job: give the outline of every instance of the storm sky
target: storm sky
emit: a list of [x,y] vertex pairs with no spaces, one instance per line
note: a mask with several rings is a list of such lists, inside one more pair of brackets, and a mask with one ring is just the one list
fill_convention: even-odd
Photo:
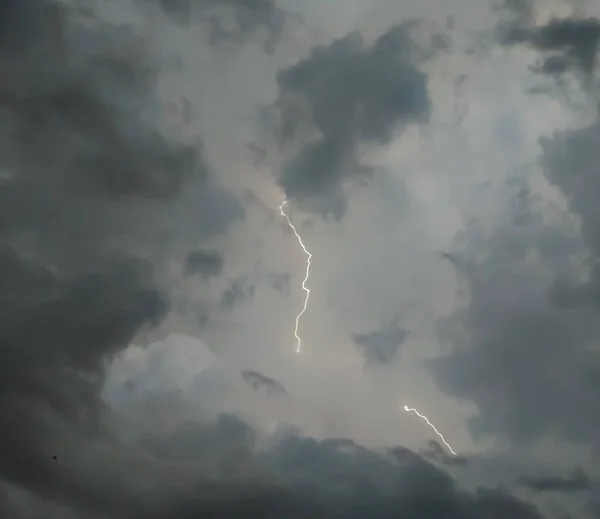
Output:
[[[422,1],[374,0],[8,0],[0,3],[0,513],[10,519],[251,517],[256,518],[600,518],[600,218],[596,196],[600,197],[600,77],[597,66],[600,36],[600,4],[562,0]],[[296,354],[295,317],[302,308],[306,256],[279,209],[282,202],[312,256],[309,306],[300,321],[301,353]],[[404,404],[428,416],[460,457],[451,456],[430,428]]]

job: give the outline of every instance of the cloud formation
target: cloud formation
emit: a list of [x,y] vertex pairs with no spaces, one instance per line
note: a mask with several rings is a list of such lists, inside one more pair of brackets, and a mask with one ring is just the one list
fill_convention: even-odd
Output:
[[[229,43],[242,44],[251,37],[259,37],[266,51],[272,52],[282,36],[285,24],[291,16],[279,7],[275,0],[152,0],[157,1],[161,8],[173,19],[182,24],[199,23],[205,23],[207,28],[208,41],[211,45],[220,46]],[[261,28],[266,30],[266,34],[260,35]]]
[[[596,115],[595,121],[582,128],[564,130],[540,139],[540,164],[546,184],[560,195],[567,209],[558,213],[532,186],[532,178],[517,175],[506,187],[504,213],[491,233],[473,223],[465,232],[460,248],[469,266],[464,277],[469,295],[467,304],[442,325],[440,332],[441,340],[452,350],[432,363],[433,371],[441,387],[452,394],[475,402],[479,413],[471,422],[471,430],[477,435],[505,435],[514,442],[528,444],[546,438],[560,439],[594,447],[597,443],[596,431],[600,425],[594,404],[600,396],[600,352],[595,344],[599,331],[596,317],[600,223],[595,205],[599,188],[596,164],[600,124]],[[591,73],[591,51],[595,52],[595,37],[586,36],[596,25],[594,18],[577,22],[555,19],[547,25],[532,30],[531,37],[523,40],[543,49],[566,49],[586,57],[585,71]]]
[[[149,2],[123,1],[111,22],[94,14],[95,3],[24,0],[2,4],[4,29],[0,37],[0,126],[0,381],[0,515],[8,517],[94,517],[163,519],[205,517],[301,518],[422,517],[540,519],[540,510],[499,489],[465,490],[447,473],[405,447],[370,449],[345,438],[313,439],[285,427],[270,434],[231,411],[211,421],[209,413],[179,413],[181,401],[202,400],[226,377],[206,345],[182,338],[156,343],[136,357],[128,347],[178,308],[171,306],[173,271],[218,279],[223,272],[222,235],[246,213],[237,199],[210,166],[216,153],[185,131],[187,116],[180,120],[158,90],[161,74],[177,73],[154,55],[152,34],[159,24],[179,24],[186,2],[169,3],[174,19],[149,16],[139,27],[124,16],[147,17]],[[596,383],[595,354],[584,348],[597,331],[593,315],[596,281],[554,277],[580,243],[539,219],[525,195],[517,233],[509,226],[493,237],[490,255],[468,275],[474,302],[454,320],[469,327],[477,354],[441,361],[437,374],[455,394],[476,401],[488,431],[508,430],[513,439],[531,439],[548,432],[590,442],[598,417],[552,412],[541,396],[577,397],[576,406],[581,411],[597,394],[582,395],[580,377],[565,378],[550,392],[539,383],[554,378],[560,366],[571,376],[591,368],[590,388]],[[446,42],[431,36],[424,45],[413,38],[418,23],[400,23],[369,44],[357,32],[319,48],[273,77],[273,90],[279,89],[284,154],[291,159],[278,180],[288,196],[318,211],[344,215],[346,181],[366,179],[375,172],[362,164],[361,145],[387,146],[406,126],[427,121],[432,108],[427,75],[420,67]],[[280,18],[276,3],[215,0],[194,6],[203,23],[236,44]],[[581,240],[595,252],[592,199],[585,198],[593,189],[592,163],[580,163],[585,192],[568,183],[559,160],[548,150],[546,172],[585,220]],[[397,325],[356,338],[376,362],[390,362],[408,333]],[[238,271],[216,288],[216,303],[223,312],[261,292]],[[254,370],[237,371],[248,383],[281,391],[284,385]],[[542,257],[550,256],[550,273],[525,261],[532,245]],[[148,368],[117,380],[109,376],[144,357]],[[572,142],[557,135],[546,149],[562,146],[580,155],[581,137]],[[515,360],[534,367],[534,375],[501,358],[508,342]],[[285,274],[267,277],[275,290],[285,292],[290,277]],[[160,377],[171,359],[182,369],[171,379]],[[564,341],[581,347],[579,355],[558,351]],[[532,342],[541,346],[523,360],[521,345]],[[213,48],[200,50],[217,62],[224,56]],[[209,119],[219,140],[227,126]],[[252,349],[255,338],[246,332],[243,343]],[[291,399],[294,385],[281,378]],[[308,136],[299,127],[308,120]],[[307,371],[301,383],[313,383]],[[184,23],[196,23],[190,14]]]
[[567,477],[557,476],[532,476],[524,475],[519,480],[520,484],[536,492],[555,492],[572,493],[584,491],[589,489],[591,485],[591,481],[589,477],[581,468],[577,468],[572,475]]
[[[277,80],[281,97],[277,104],[281,120],[280,135],[283,144],[298,141],[291,149],[297,149],[286,165],[279,180],[287,198],[304,203],[305,207],[340,218],[345,211],[344,184],[354,178],[367,178],[372,171],[360,163],[359,148],[361,142],[384,144],[409,124],[426,121],[431,109],[426,74],[419,68],[424,59],[423,52],[412,37],[419,23],[407,22],[391,28],[371,45],[366,44],[358,32],[352,33],[328,45],[315,48],[308,57],[278,73]],[[302,119],[308,119],[315,129],[308,133],[302,130]]]
[[187,256],[185,268],[187,275],[200,275],[206,278],[221,274],[223,267],[223,255],[215,250],[209,250],[199,249],[190,252]]
[[[0,88],[0,172],[0,264],[1,268],[0,303],[3,324],[0,333],[1,375],[0,478],[5,488],[23,487],[43,498],[111,513],[124,507],[131,494],[103,484],[132,453],[119,457],[121,447],[106,438],[107,410],[100,396],[106,362],[132,341],[141,330],[157,325],[170,309],[168,293],[160,286],[162,243],[177,243],[176,226],[165,225],[182,196],[183,185],[214,193],[220,189],[208,170],[200,143],[188,141],[165,124],[167,108],[155,88],[158,71],[141,38],[127,27],[112,24],[70,3],[35,0],[3,3],[0,71],[5,79]],[[237,213],[222,212],[199,222],[199,236],[204,237],[227,227]],[[85,458],[95,447],[111,450],[105,465],[99,452]],[[115,477],[115,485],[125,484],[121,477]]]
[[386,364],[392,362],[395,358],[403,342],[407,339],[409,332],[401,326],[396,319],[388,325],[379,330],[373,332],[362,334],[354,334],[354,341],[362,350],[367,364],[380,363]]
[[555,52],[543,62],[542,71],[553,72],[574,68],[580,69],[587,74],[591,74],[595,68],[600,36],[600,21],[595,18],[580,19],[571,18],[567,19],[553,19],[545,25],[531,28],[515,28],[511,30],[504,36],[506,44],[521,44],[526,43],[535,49],[549,53]]

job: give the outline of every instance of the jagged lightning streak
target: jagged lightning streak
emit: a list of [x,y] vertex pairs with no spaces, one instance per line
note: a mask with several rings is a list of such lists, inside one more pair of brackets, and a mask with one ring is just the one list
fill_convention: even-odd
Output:
[[407,407],[409,406],[404,405],[403,409],[407,412],[412,412],[416,414],[420,418],[426,422],[429,426],[437,435],[441,439],[444,444],[453,455],[457,456],[457,454],[450,445],[445,439],[444,437],[438,430],[429,420],[425,415],[420,414],[417,409],[411,408]]
[[301,286],[305,292],[305,296],[303,308],[296,317],[294,335],[297,342],[296,354],[301,352],[301,339],[299,335],[299,322],[302,315],[306,312],[310,295],[310,289],[306,286],[310,273],[311,260],[312,256],[305,246],[303,241],[295,226],[294,226],[284,208],[289,201],[285,199],[280,206],[280,214],[286,219],[289,226],[295,235],[307,258],[305,276]]
[[[289,200],[284,200],[279,207],[280,213],[286,220],[290,228],[296,237],[307,258],[305,276],[302,282],[302,287],[305,292],[305,297],[303,307],[296,317],[294,335],[297,342],[296,354],[301,352],[301,338],[299,335],[299,325],[300,319],[307,309],[310,294],[310,290],[306,285],[310,275],[310,271],[312,254],[307,249],[301,237],[284,208],[288,204]],[[439,431],[429,420],[426,416],[421,414],[415,409],[404,405],[404,411],[414,413],[420,418],[425,421],[441,440],[451,453],[457,457],[457,454]]]

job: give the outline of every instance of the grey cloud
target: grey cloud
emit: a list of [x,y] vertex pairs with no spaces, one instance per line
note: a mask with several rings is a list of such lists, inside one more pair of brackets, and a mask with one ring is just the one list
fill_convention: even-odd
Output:
[[[174,228],[166,229],[166,202],[170,212],[182,211],[177,203],[184,183],[194,192],[207,191],[218,201],[218,188],[205,163],[201,146],[164,134],[160,125],[160,115],[165,109],[153,87],[158,71],[139,41],[124,27],[105,26],[100,31],[92,31],[72,21],[72,17],[54,3],[30,0],[14,8],[14,16],[5,32],[0,66],[6,79],[0,89],[2,137],[2,169],[11,173],[0,185],[0,228],[12,236],[28,234],[33,247],[62,260],[82,264],[101,254],[102,250],[127,246],[134,240],[136,246],[150,247],[159,242],[165,232],[173,234]],[[222,202],[212,218],[206,217],[212,206],[202,203],[199,228],[219,231],[228,220],[238,217],[239,207]],[[43,59],[38,48],[45,48]]]
[[530,25],[532,23],[534,12],[534,5],[533,0],[499,0],[492,3],[495,12],[501,16],[501,18],[499,25],[505,29]]
[[171,17],[179,23],[188,23],[195,20],[201,19],[208,23],[209,33],[208,41],[213,45],[218,46],[228,43],[241,44],[250,37],[257,37],[260,29],[266,29],[266,37],[262,40],[265,50],[272,51],[281,38],[286,22],[290,15],[278,7],[275,0],[158,0],[159,6]]
[[379,363],[389,363],[395,359],[399,349],[410,333],[405,328],[401,327],[397,319],[386,326],[379,330],[364,334],[354,334],[354,342],[362,348],[365,359],[368,364]]
[[536,476],[524,475],[519,480],[520,484],[536,492],[554,492],[571,493],[584,491],[589,489],[591,485],[591,481],[588,475],[579,467],[569,477],[556,476]]
[[256,391],[264,387],[266,393],[269,395],[282,394],[286,392],[284,386],[272,378],[252,370],[242,370],[242,376],[245,382]]
[[280,293],[289,294],[291,278],[291,275],[288,273],[280,273],[276,274],[271,274],[269,277],[269,282],[272,288]]
[[429,447],[420,453],[424,458],[430,459],[447,466],[459,466],[463,467],[468,465],[468,461],[467,458],[461,455],[452,455],[447,453],[440,443],[434,440],[429,440]]
[[[342,518],[377,517],[421,517],[482,518],[487,517],[541,519],[543,515],[533,506],[523,502],[500,490],[480,488],[475,492],[462,491],[450,476],[408,449],[397,447],[387,452],[375,452],[340,437],[321,441],[285,433],[272,448],[254,453],[260,439],[250,428],[234,416],[224,416],[213,426],[201,426],[189,428],[177,435],[180,441],[172,442],[169,437],[155,436],[146,440],[156,454],[171,459],[213,459],[216,471],[262,474],[269,481],[277,481],[280,493],[271,492],[269,506],[254,509],[252,517]],[[230,517],[242,517],[244,502],[240,501]],[[179,452],[165,451],[164,445],[179,445]],[[188,511],[187,506],[182,506],[177,512]]]
[[577,68],[588,74],[592,73],[595,67],[600,37],[600,21],[595,18],[567,18],[565,19],[553,19],[543,26],[531,27],[514,27],[505,31],[503,38],[504,44],[527,44],[539,51],[559,53],[546,59],[542,67],[542,71],[555,73],[562,68]]
[[[348,180],[367,176],[373,172],[362,166],[357,155],[357,146],[362,140],[385,144],[406,125],[427,120],[430,110],[430,102],[427,86],[427,76],[418,68],[424,57],[423,50],[413,39],[413,30],[419,26],[414,22],[407,22],[391,28],[371,45],[366,45],[359,33],[353,33],[328,45],[315,48],[309,57],[279,72],[277,78],[280,91],[280,100],[276,106],[282,116],[281,135],[287,140],[299,140],[300,149],[287,163],[279,180],[288,198],[302,202],[311,210],[328,212],[338,218],[344,213],[345,203],[342,186]],[[302,116],[303,106],[319,134],[315,137],[306,139],[298,134],[298,118]]]
[[[567,201],[569,212],[581,221],[580,234],[564,222],[552,223],[544,216],[545,204],[532,195],[526,182],[512,184],[505,217],[496,230],[488,237],[474,225],[467,231],[460,249],[469,260],[469,268],[464,278],[471,297],[466,306],[440,327],[440,338],[451,350],[431,365],[442,390],[476,403],[480,414],[471,421],[471,429],[476,435],[504,434],[514,441],[529,443],[544,436],[597,446],[597,432],[600,422],[595,409],[600,393],[600,352],[595,344],[600,330],[597,317],[600,280],[597,265],[600,249],[600,222],[596,208],[600,185],[596,174],[597,151],[600,140],[600,122],[581,129],[565,131],[543,139],[541,162],[547,180],[560,191]],[[588,257],[582,271],[575,267],[575,258]]]
[[[98,475],[105,475],[101,481],[92,473],[80,472],[80,478],[70,485],[70,499],[75,502],[79,498],[88,504],[80,510],[91,514],[108,514],[112,517],[147,517],[156,519],[206,517],[252,517],[256,519],[278,517],[317,518],[358,518],[367,513],[372,517],[446,517],[470,519],[488,517],[530,519],[542,519],[542,514],[532,505],[518,499],[501,490],[481,488],[473,493],[460,489],[450,476],[407,449],[400,447],[376,453],[345,439],[317,440],[286,434],[272,448],[256,450],[261,438],[237,416],[221,416],[214,424],[195,424],[162,434],[144,435],[139,446],[159,461],[127,455],[125,451],[94,446],[85,457],[88,463],[93,462]],[[59,455],[56,464],[70,465],[75,460]],[[202,476],[201,466],[214,476],[209,480]],[[248,475],[255,481],[249,484]]]
[[72,428],[82,433],[102,430],[102,406],[98,393],[102,380],[102,371],[105,359],[127,345],[142,325],[155,323],[167,309],[166,302],[151,280],[151,268],[138,260],[120,259],[107,263],[102,270],[58,283],[51,295],[40,293],[22,300],[2,299],[2,330],[0,334],[2,375],[0,410],[2,421],[0,432],[0,446],[3,462],[0,477],[21,485],[45,496],[63,499],[68,497],[61,488],[70,488],[68,483],[72,475],[50,457],[61,449]]
[[33,494],[19,487],[0,483],[0,512],[3,517],[9,517],[12,519],[77,519],[81,516],[72,508],[41,499]]
[[[70,4],[39,0],[2,2],[2,31],[0,37],[0,69],[3,79],[0,89],[0,336],[0,484],[20,487],[44,499],[112,513],[130,499],[126,481],[116,476],[114,488],[110,477],[136,456],[108,438],[108,412],[99,395],[106,362],[146,328],[155,326],[170,309],[168,296],[158,282],[162,268],[161,239],[181,240],[175,220],[188,191],[215,193],[220,189],[204,160],[201,146],[168,133],[161,124],[164,107],[154,87],[158,71],[131,28],[102,21]],[[205,236],[227,229],[238,206],[221,204],[217,212],[205,203],[196,222]],[[111,455],[105,460],[95,449],[109,444]]]
[[185,267],[186,273],[189,275],[200,275],[206,278],[209,277],[219,275],[223,269],[223,255],[215,250],[209,250],[199,249],[190,252],[186,258]]
[[231,310],[235,305],[254,297],[255,286],[244,279],[235,279],[230,282],[228,287],[221,295],[221,299],[219,305],[222,310]]

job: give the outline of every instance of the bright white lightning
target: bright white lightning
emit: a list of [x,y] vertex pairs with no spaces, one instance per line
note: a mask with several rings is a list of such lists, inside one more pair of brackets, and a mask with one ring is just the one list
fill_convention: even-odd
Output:
[[[290,228],[296,237],[307,258],[305,276],[302,282],[302,287],[305,292],[305,297],[303,307],[296,317],[294,335],[297,342],[296,354],[301,352],[301,338],[299,335],[299,322],[302,315],[306,312],[310,295],[310,290],[306,285],[310,275],[310,271],[312,254],[307,249],[301,237],[284,208],[288,204],[289,200],[284,200],[279,208],[281,216],[285,218]],[[421,414],[415,409],[404,405],[404,411],[414,413],[420,418],[425,421],[441,440],[451,453],[456,456],[457,454],[439,431],[429,420],[426,416]]]
[[305,276],[302,282],[302,287],[305,292],[305,297],[303,307],[299,314],[296,316],[294,333],[297,343],[296,353],[301,353],[301,339],[299,335],[299,322],[302,315],[306,312],[310,295],[310,290],[306,285],[309,278],[312,254],[307,249],[301,237],[296,228],[291,221],[291,219],[285,211],[284,208],[288,202],[288,200],[284,200],[280,206],[280,214],[286,219],[289,226],[295,235],[307,258]]
[[457,454],[445,439],[444,437],[438,430],[429,420],[425,415],[420,414],[417,410],[413,408],[409,408],[408,406],[404,405],[404,411],[408,412],[412,412],[416,414],[420,418],[426,422],[429,426],[437,435],[442,441],[452,454],[456,456]]

